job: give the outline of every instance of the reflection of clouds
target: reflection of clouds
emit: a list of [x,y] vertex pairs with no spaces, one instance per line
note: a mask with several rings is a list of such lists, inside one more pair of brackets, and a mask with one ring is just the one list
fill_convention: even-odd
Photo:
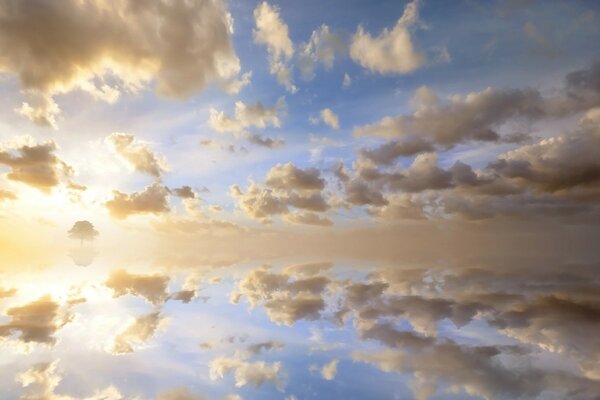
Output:
[[[2,346],[1,351],[16,352],[21,345],[32,351],[43,351],[32,343],[48,344],[55,358],[68,359],[59,353],[67,345],[83,353],[93,351],[110,360],[116,354],[130,354],[119,360],[140,363],[136,373],[145,374],[147,368],[156,368],[156,356],[165,361],[179,381],[162,383],[144,394],[158,399],[221,398],[229,392],[206,390],[184,379],[190,368],[190,359],[209,366],[198,371],[218,387],[229,384],[253,391],[285,390],[289,377],[293,383],[304,375],[328,385],[341,385],[358,370],[369,369],[375,374],[390,372],[410,381],[410,388],[418,400],[445,396],[446,391],[488,399],[545,398],[593,399],[599,389],[598,366],[600,342],[594,333],[600,329],[600,298],[596,290],[599,286],[595,265],[563,265],[520,263],[503,268],[478,262],[477,267],[425,267],[415,264],[362,269],[318,262],[283,266],[235,267],[216,269],[169,268],[146,274],[134,265],[108,273],[108,279],[97,278],[98,270],[76,269],[84,280],[71,279],[67,285],[73,290],[45,290],[53,296],[28,297],[29,289],[14,280],[3,281],[6,306],[0,332],[9,346]],[[238,301],[245,299],[251,308],[263,309],[268,320],[227,301],[228,294]],[[47,386],[50,394],[71,400],[71,386]],[[210,308],[194,302],[201,290],[211,298]],[[94,330],[94,338],[87,344],[77,336]],[[38,367],[58,379],[57,367]],[[66,376],[70,376],[72,362],[61,361]],[[88,304],[78,307],[75,324],[73,306],[85,299]],[[39,384],[33,381],[26,390],[35,394]],[[114,393],[138,394],[124,386]],[[89,386],[104,388],[112,379]],[[108,328],[97,330],[100,323],[105,323]],[[292,387],[297,396],[306,396]],[[107,345],[107,352],[96,344]]]
[[[57,371],[58,360],[51,362],[45,362],[37,363],[27,370],[17,375],[16,381],[27,389],[26,393],[19,398],[22,400],[77,400],[76,398],[65,395],[56,394],[55,390],[61,382],[62,377]],[[114,386],[110,386],[102,390],[97,390],[91,397],[80,397],[81,400],[120,400],[124,399],[120,392]]]
[[[292,266],[278,270],[264,266],[250,271],[238,281],[236,290],[231,294],[235,304],[242,297],[247,298],[251,307],[262,306],[273,323],[290,325],[300,320],[324,319],[340,322],[351,321],[359,339],[365,342],[375,342],[384,347],[376,352],[357,350],[352,353],[353,360],[372,364],[385,371],[412,375],[415,397],[425,400],[443,387],[461,388],[471,395],[487,398],[535,398],[547,392],[586,400],[599,388],[597,360],[600,356],[600,342],[594,333],[600,329],[600,298],[597,291],[598,281],[594,267],[581,266],[577,268],[551,267],[523,269],[444,268],[379,268],[362,279],[336,279],[329,266],[307,266]],[[451,321],[457,335],[474,320],[485,322],[487,328],[517,340],[519,345],[466,345],[448,337],[448,328],[440,334],[439,324]],[[539,355],[550,352],[575,361],[581,372],[549,369],[531,364]],[[325,379],[335,376],[335,367],[333,363],[317,369]],[[319,275],[326,270],[327,276]]]
[[168,298],[167,287],[169,281],[169,277],[158,274],[150,275],[141,275],[131,274],[124,270],[114,270],[111,274],[105,284],[108,288],[112,289],[115,297],[119,297],[128,294],[139,296],[145,299],[149,302],[155,305],[163,303]]
[[232,292],[231,301],[236,304],[241,296],[245,296],[253,308],[261,301],[271,320],[279,324],[291,325],[299,319],[315,320],[319,318],[321,311],[325,308],[325,303],[321,295],[325,290],[330,282],[329,278],[322,276],[311,276],[307,278],[294,278],[289,272],[277,273],[271,272],[268,267],[261,267],[247,274],[238,284],[238,292]]
[[189,303],[197,297],[200,290],[200,280],[201,278],[199,274],[195,273],[187,277],[185,281],[182,286],[181,290],[171,294],[169,297],[171,299],[180,301],[184,303]]
[[157,330],[166,323],[166,318],[162,316],[160,312],[153,312],[130,320],[123,330],[116,335],[110,350],[113,354],[124,354],[133,352],[137,348],[141,346],[154,336]]
[[0,337],[4,338],[8,338],[12,335],[18,333],[17,339],[24,343],[41,343],[52,345],[56,342],[55,333],[72,320],[73,316],[70,311],[70,305],[64,308],[58,303],[53,300],[49,295],[45,295],[34,301],[21,306],[11,307],[4,313],[12,319],[6,324],[0,326]]
[[545,391],[561,393],[573,399],[591,399],[600,389],[598,381],[588,380],[562,372],[523,367],[505,366],[501,360],[507,353],[500,348],[492,346],[462,346],[449,342],[432,345],[415,351],[414,348],[387,349],[377,352],[355,351],[352,356],[355,361],[370,363],[387,372],[396,372],[414,375],[413,389],[417,398],[426,399],[435,392],[441,383],[456,387],[462,387],[467,393],[487,399],[537,398]]
[[270,383],[274,385],[281,391],[285,388],[287,381],[281,362],[267,363],[263,361],[248,361],[239,355],[232,357],[218,357],[212,360],[209,365],[211,380],[223,379],[227,374],[232,373],[234,376],[236,388],[248,385],[260,386],[265,383]]

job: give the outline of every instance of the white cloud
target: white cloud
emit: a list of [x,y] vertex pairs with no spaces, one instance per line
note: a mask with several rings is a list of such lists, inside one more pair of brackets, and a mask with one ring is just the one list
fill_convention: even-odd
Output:
[[312,32],[310,40],[306,43],[301,43],[298,54],[298,65],[302,73],[303,78],[307,80],[314,78],[315,70],[320,63],[328,70],[332,68],[336,55],[342,54],[346,51],[346,47],[339,35],[330,31],[328,26],[324,24],[319,29]]
[[289,62],[294,53],[294,47],[289,35],[288,26],[283,21],[280,16],[278,7],[272,6],[264,0],[254,9],[254,17],[256,28],[253,30],[255,43],[266,45],[268,50],[270,69],[271,74],[276,76],[279,83],[283,85],[289,93],[294,93],[298,90],[293,83]]
[[324,108],[326,109],[321,110],[320,115],[322,121],[327,125],[333,129],[339,129],[339,119],[337,115],[329,108]]
[[382,74],[403,74],[411,72],[425,64],[426,57],[415,48],[409,28],[418,21],[418,0],[414,0],[406,6],[403,14],[391,31],[386,28],[379,36],[373,37],[360,26],[352,39],[350,50],[350,55],[353,60],[368,70]]
[[[249,78],[248,74],[236,85],[241,66],[232,44],[232,20],[224,2],[217,0],[202,0],[191,2],[172,2],[164,0],[149,2],[126,0],[114,3],[109,7],[95,0],[66,0],[59,3],[48,2],[42,3],[21,2],[16,8],[9,3],[2,3],[0,9],[4,22],[0,38],[0,70],[16,75],[25,94],[33,99],[23,104],[17,111],[39,125],[55,126],[59,109],[52,99],[54,95],[80,89],[103,101],[115,102],[123,90],[135,91],[151,80],[156,82],[157,92],[163,96],[180,99],[189,97],[212,83],[216,83],[235,93]],[[117,83],[109,85],[104,80],[108,78]]]

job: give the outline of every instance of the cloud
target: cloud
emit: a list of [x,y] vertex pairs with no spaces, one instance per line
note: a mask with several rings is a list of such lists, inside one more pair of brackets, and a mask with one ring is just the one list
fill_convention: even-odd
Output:
[[338,117],[331,109],[327,108],[321,110],[320,115],[322,122],[333,129],[339,129],[339,121]]
[[238,282],[237,292],[232,293],[232,298],[237,304],[241,296],[245,296],[252,307],[262,304],[273,322],[290,326],[300,319],[314,320],[320,318],[320,312],[326,307],[322,294],[327,288],[330,282],[329,278],[323,276],[293,277],[291,269],[280,273],[272,272],[263,267],[253,270]]
[[334,380],[337,373],[337,368],[339,361],[340,360],[335,359],[324,365],[321,369],[321,376],[326,380]]
[[346,73],[345,72],[344,77],[342,83],[342,87],[344,88],[348,88],[351,86],[352,82],[352,80],[350,76]]
[[54,301],[49,295],[45,295],[34,301],[21,306],[12,307],[6,310],[5,315],[11,318],[8,323],[0,325],[0,337],[8,338],[17,333],[16,339],[24,343],[43,343],[49,345],[54,345],[56,341],[54,334],[73,319],[70,308],[62,309],[60,304]]
[[[547,267],[536,275],[530,268],[526,280],[534,284],[524,283],[523,272],[474,269],[446,269],[439,271],[432,269],[409,270],[385,269],[370,278],[383,280],[351,284],[346,287],[345,313],[352,311],[355,316],[354,324],[361,340],[377,340],[389,348],[378,353],[357,351],[353,353],[353,360],[371,363],[388,372],[394,371],[414,375],[413,390],[425,399],[434,394],[441,383],[462,387],[468,394],[491,398],[537,397],[541,392],[567,393],[574,389],[583,400],[597,385],[593,359],[598,350],[598,341],[587,334],[586,338],[571,334],[575,329],[583,335],[595,329],[597,304],[568,300],[564,291],[561,297],[545,296],[539,292],[563,290],[574,285],[572,293],[580,293],[585,280],[584,267],[578,280],[560,273],[555,276]],[[460,345],[447,338],[439,338],[435,324],[447,318],[460,327],[476,318],[484,320],[501,333],[510,335],[524,344],[533,344],[546,351],[563,352],[574,355],[580,366],[590,379],[581,378],[575,374],[558,372],[552,369],[538,369],[513,358],[528,355],[529,351],[523,346],[482,346]],[[399,318],[408,320],[419,334],[409,330],[400,330],[395,326]],[[423,293],[425,296],[407,295],[402,293]],[[479,374],[470,374],[476,369]]]
[[328,26],[324,24],[317,30],[313,31],[308,42],[300,44],[298,54],[298,65],[304,79],[309,80],[314,78],[316,68],[321,64],[328,70],[332,68],[336,55],[341,55],[347,51],[346,46],[339,35],[330,31]]
[[282,342],[278,341],[265,341],[267,342],[262,342],[250,345],[246,348],[246,352],[250,355],[257,355],[263,352],[271,350],[280,350],[286,345]]
[[158,274],[150,275],[141,275],[131,274],[124,270],[120,269],[112,272],[104,284],[113,291],[114,297],[119,297],[128,294],[139,296],[145,299],[150,303],[155,305],[159,305],[165,302],[168,297],[167,290],[167,286],[169,281],[169,277]]
[[15,194],[12,192],[7,190],[1,189],[0,190],[0,202],[2,202],[6,200],[14,200],[17,198]]
[[288,26],[281,19],[278,7],[272,6],[264,0],[254,10],[254,19],[256,27],[253,31],[254,39],[255,43],[267,46],[271,74],[276,76],[279,83],[285,87],[288,92],[294,93],[298,90],[293,83],[289,63],[294,53],[294,47],[289,35]]
[[[555,136],[547,136],[535,142],[518,146],[498,156],[481,169],[476,169],[458,160],[448,168],[439,167],[436,154],[429,151],[439,146],[439,139],[416,139],[416,135],[389,142],[373,149],[362,149],[353,165],[353,171],[347,171],[342,163],[331,169],[345,193],[347,205],[366,206],[368,213],[381,219],[456,219],[479,220],[493,218],[514,218],[543,219],[554,218],[568,220],[572,223],[588,223],[600,217],[600,211],[593,202],[600,197],[600,168],[596,155],[600,150],[600,110],[596,107],[585,110],[576,127]],[[437,102],[422,91],[417,107],[422,108],[414,114],[422,118]],[[417,154],[409,168],[403,168],[396,164],[397,157]],[[557,104],[551,99],[543,99],[535,109],[548,111]],[[481,112],[475,120],[479,123],[486,119],[486,112]],[[479,102],[479,94],[463,104]],[[453,129],[450,125],[444,128],[447,134]],[[532,118],[538,111],[530,113]]]
[[500,156],[497,160],[491,163],[491,167],[501,175],[521,183],[525,183],[545,192],[554,192],[579,187],[587,187],[592,188],[600,183],[600,162],[597,156],[600,149],[600,108],[590,109],[582,118],[578,130],[571,134],[554,137],[542,140],[537,143],[520,147]]
[[426,57],[415,48],[409,28],[418,22],[418,0],[414,0],[406,5],[404,12],[392,30],[384,29],[379,36],[373,37],[360,25],[352,38],[350,46],[350,56],[358,64],[372,72],[383,74],[403,74],[411,72],[424,65],[426,61]]
[[50,95],[33,91],[28,91],[26,94],[28,101],[22,103],[20,107],[15,109],[18,114],[28,119],[35,124],[44,127],[49,127],[54,129],[58,129],[56,118],[60,115],[61,111],[58,105]]
[[159,312],[154,312],[135,318],[131,319],[127,325],[116,335],[109,351],[114,354],[125,354],[134,352],[134,351],[153,337],[158,329],[167,321]]
[[448,148],[460,143],[474,140],[479,141],[500,141],[501,137],[497,131],[498,127],[510,120],[521,118],[527,120],[536,120],[545,115],[545,103],[538,91],[517,89],[503,90],[489,88],[483,91],[470,93],[464,98],[456,97],[449,103],[439,105],[435,102],[423,103],[423,94],[418,91],[412,104],[419,104],[420,108],[412,115],[393,117],[385,117],[376,123],[355,128],[354,132],[355,136],[378,136],[389,139],[406,139],[433,143]]
[[319,274],[322,272],[327,271],[334,267],[334,264],[330,262],[316,262],[318,263],[298,264],[292,265],[285,267],[284,272],[290,275],[295,275],[314,276]]
[[126,133],[112,133],[107,139],[117,153],[132,167],[139,172],[145,173],[159,179],[168,168],[166,161],[163,157],[158,156],[145,144],[136,139],[134,135]]
[[549,58],[553,58],[557,56],[560,51],[556,45],[531,21],[527,21],[523,26],[523,31],[527,40],[530,44],[532,49],[536,52],[545,56]]
[[159,393],[157,400],[206,400],[206,397],[199,394],[192,393],[188,388],[182,387],[180,388],[176,388],[167,390]]
[[262,130],[270,126],[278,128],[281,126],[280,116],[285,105],[285,101],[281,98],[272,107],[265,107],[258,101],[254,104],[246,104],[240,101],[236,102],[234,116],[229,116],[223,111],[219,111],[213,108],[208,111],[210,112],[208,123],[211,128],[220,133],[230,133],[239,138],[243,138],[254,144],[272,148],[277,147],[286,143],[281,139],[276,139],[264,138],[257,134],[249,132],[248,128],[253,128]]
[[[52,362],[42,362],[34,364],[31,368],[17,375],[16,380],[22,387],[27,388],[26,393],[21,396],[19,400],[77,400],[71,396],[56,394],[55,390],[59,385],[63,377],[57,372],[57,368],[59,360]],[[82,400],[121,400],[125,398],[120,393],[114,386],[110,386],[102,390],[96,390],[92,396],[86,397],[78,397]]]
[[170,299],[177,300],[187,304],[189,303],[197,297],[200,290],[200,277],[196,274],[191,274],[185,281],[180,291],[173,293],[169,296]]
[[551,295],[547,296],[538,296],[530,301],[525,302],[521,301],[508,304],[506,308],[490,318],[490,323],[501,332],[518,340],[523,343],[529,343],[544,349],[557,353],[569,354],[577,360],[580,369],[590,379],[600,379],[600,369],[596,361],[600,353],[600,340],[596,337],[587,333],[597,329],[600,325],[598,314],[600,310],[597,304],[561,297]]
[[176,196],[183,199],[196,199],[197,195],[190,186],[184,185],[184,186],[177,188],[172,189],[171,192]]
[[[598,388],[597,382],[559,371],[543,370],[524,365],[507,367],[500,361],[500,357],[518,357],[522,350],[509,346],[462,346],[450,341],[435,343],[424,343],[417,340],[412,346],[409,341],[379,352],[354,351],[352,355],[353,360],[372,364],[384,371],[411,374],[415,377],[412,386],[415,397],[426,400],[435,393],[441,384],[463,389],[467,394],[484,398],[507,399],[524,397],[535,398],[544,393],[551,391],[559,396],[568,394],[580,399],[585,399]],[[404,332],[409,338],[412,333]]]
[[400,157],[407,157],[426,152],[431,152],[435,150],[435,148],[430,142],[417,138],[409,138],[402,141],[392,140],[373,149],[362,149],[359,154],[379,165],[391,165]]
[[320,176],[319,170],[314,168],[302,169],[297,167],[290,162],[283,164],[278,164],[271,168],[268,172],[264,183],[269,187],[275,189],[308,190],[320,190],[324,188],[324,181]]
[[209,362],[209,374],[211,380],[223,379],[228,373],[233,373],[235,380],[235,387],[241,387],[247,385],[260,386],[266,383],[270,383],[276,386],[278,390],[283,391],[287,383],[284,371],[280,362],[268,363],[261,361],[251,362],[238,357],[218,357]]
[[315,320],[319,319],[325,306],[325,302],[321,296],[307,292],[301,292],[291,298],[275,298],[269,301],[264,304],[265,309],[270,319],[275,323],[291,326],[299,320]]
[[125,219],[132,215],[143,214],[157,214],[168,213],[170,209],[168,202],[169,191],[166,187],[158,183],[153,183],[140,192],[134,192],[130,194],[123,193],[117,190],[113,191],[113,198],[107,201],[105,205],[112,217],[119,219]]
[[1,287],[0,288],[0,299],[2,299],[12,297],[17,294],[17,289],[13,288],[8,289]]
[[[338,317],[343,322],[350,317],[360,340],[380,342],[384,350],[353,351],[353,360],[372,364],[386,372],[396,372],[414,377],[411,387],[417,399],[426,399],[451,387],[473,396],[501,399],[572,396],[584,400],[598,389],[596,360],[600,346],[597,337],[588,333],[597,330],[598,300],[595,292],[596,278],[594,264],[571,266],[567,274],[564,265],[542,262],[539,268],[528,259],[524,263],[500,269],[495,265],[473,268],[459,266],[400,268],[379,268],[362,279],[337,281],[320,275],[321,266],[293,266],[277,271],[266,266],[249,272],[237,284],[238,293],[248,299],[251,305],[263,307],[273,322],[291,325],[302,319]],[[563,365],[577,366],[582,374],[571,368],[554,368],[531,360],[545,360],[549,353],[555,353]],[[455,334],[469,338],[469,343],[457,343],[447,336]],[[438,324],[449,321],[458,329],[449,335],[447,323],[438,331]],[[309,300],[315,305],[323,301],[320,311],[310,314]],[[496,333],[516,339],[516,344],[506,345],[504,339]],[[465,326],[476,319],[478,324],[469,327]],[[333,377],[333,367],[325,375]],[[335,292],[335,296],[329,296],[329,289]]]
[[25,103],[19,111],[39,124],[53,126],[58,109],[51,97],[55,95],[81,89],[100,99],[113,102],[123,90],[134,91],[148,81],[155,80],[158,94],[173,98],[187,98],[214,81],[230,91],[240,90],[242,84],[235,85],[241,65],[232,45],[232,19],[223,2],[216,0],[207,0],[188,3],[176,3],[161,1],[145,4],[128,0],[106,7],[92,0],[79,1],[67,0],[59,6],[51,3],[41,4],[26,2],[14,6],[6,3],[0,10],[4,21],[0,42],[0,70],[14,74],[18,77],[22,90],[46,101],[42,103]]
[[448,101],[440,102],[436,95],[427,87],[421,87],[417,89],[411,103],[415,110],[414,114],[395,116],[387,116],[374,123],[356,127],[353,132],[356,137],[377,136],[391,141],[374,150],[366,150],[362,152],[374,161],[389,164],[399,157],[410,156],[439,147],[447,150],[459,144],[475,141],[505,143],[512,143],[521,141],[528,136],[520,132],[509,131],[510,125],[519,122],[531,123],[545,119],[561,118],[600,106],[600,62],[595,62],[588,68],[571,72],[566,75],[563,87],[551,96],[544,96],[536,89],[495,89],[491,88],[461,96],[457,95],[450,97]]
[[[318,169],[312,168],[301,169],[291,163],[275,165],[267,174],[264,188],[252,181],[244,192],[239,185],[233,185],[230,189],[231,196],[236,200],[238,207],[244,211],[247,215],[264,223],[271,223],[271,216],[280,215],[290,222],[327,226],[331,224],[327,220],[315,213],[325,212],[329,210],[330,206],[323,194],[325,183]],[[292,211],[292,207],[301,210],[302,213]]]
[[298,224],[318,226],[333,226],[334,224],[332,220],[328,218],[319,216],[319,214],[312,212],[294,212],[284,215],[284,220],[293,224]]
[[0,163],[11,168],[6,177],[10,180],[23,183],[39,190],[45,193],[49,193],[52,189],[60,185],[63,178],[68,184],[74,173],[73,168],[59,158],[55,153],[57,146],[53,139],[42,143],[34,143],[30,137],[21,137],[10,143],[4,143],[0,148]]

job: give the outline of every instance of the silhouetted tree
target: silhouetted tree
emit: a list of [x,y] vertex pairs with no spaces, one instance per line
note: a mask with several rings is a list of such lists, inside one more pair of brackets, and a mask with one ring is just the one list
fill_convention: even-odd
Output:
[[73,226],[68,232],[70,238],[76,239],[80,239],[80,244],[82,247],[84,239],[91,241],[98,235],[98,231],[96,231],[92,223],[88,221],[82,220],[84,221],[77,221]]

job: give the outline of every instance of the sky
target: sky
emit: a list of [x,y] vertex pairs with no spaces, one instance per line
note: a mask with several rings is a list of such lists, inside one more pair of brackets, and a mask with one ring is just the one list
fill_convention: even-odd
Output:
[[0,398],[58,400],[327,399],[596,399],[600,391],[600,343],[592,333],[600,329],[599,277],[600,242],[600,5],[597,1],[353,0],[307,1],[161,0],[0,0]]

